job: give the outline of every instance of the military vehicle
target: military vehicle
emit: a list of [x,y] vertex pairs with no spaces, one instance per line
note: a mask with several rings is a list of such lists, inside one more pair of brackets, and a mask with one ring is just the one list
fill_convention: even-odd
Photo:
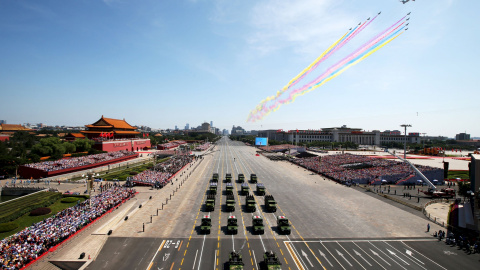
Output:
[[219,177],[218,173],[213,173],[213,175],[212,179],[214,182],[218,182]]
[[209,215],[204,215],[204,216],[201,221],[201,225],[200,228],[202,232],[206,234],[210,234],[211,224],[211,219]]
[[272,251],[268,252],[268,251],[264,253],[264,257],[263,266],[261,269],[268,270],[281,270],[281,265],[282,265],[276,254]]
[[227,183],[231,183],[232,181],[232,177],[231,173],[227,173],[226,176],[225,180]]
[[265,205],[266,211],[271,212],[276,212],[277,209],[276,202],[273,197],[272,195],[266,195],[265,198]]
[[239,174],[238,177],[238,182],[240,183],[244,183],[245,179],[245,178],[244,174]]
[[206,211],[210,211],[208,212],[214,211],[215,207],[215,195],[207,195],[207,198],[205,202],[206,207]]
[[214,195],[218,194],[217,193],[217,188],[218,184],[215,182],[211,182],[209,188],[209,194]]
[[260,183],[257,183],[256,188],[257,196],[264,196],[265,194],[265,188],[264,184]]
[[253,196],[253,195],[248,194],[250,195],[246,195],[246,211],[249,212],[254,212],[256,211],[255,200]]
[[244,263],[243,263],[241,254],[238,252],[233,251],[229,254],[228,269],[231,270],[243,270]]
[[291,232],[291,228],[289,222],[289,220],[284,216],[278,216],[277,219],[277,229],[280,235],[281,234],[288,234],[288,236]]
[[235,202],[234,195],[227,195],[226,202],[226,211],[229,212],[234,212],[235,210]]
[[234,188],[232,184],[233,183],[226,183],[226,195],[232,195],[233,193],[233,188]]
[[248,195],[249,193],[249,185],[246,183],[242,183],[241,186],[241,194],[244,195]]
[[257,183],[258,180],[256,174],[251,174],[250,178],[250,182],[253,183]]
[[253,216],[252,220],[253,234],[264,234],[264,228],[263,221],[262,217],[258,216]]
[[229,216],[227,222],[227,231],[232,234],[237,234],[238,232],[237,218],[234,216]]

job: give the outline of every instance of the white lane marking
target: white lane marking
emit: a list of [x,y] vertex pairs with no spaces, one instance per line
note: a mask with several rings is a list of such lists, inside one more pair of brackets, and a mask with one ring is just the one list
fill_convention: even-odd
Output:
[[321,251],[319,250],[321,249],[318,249],[320,256],[322,256],[330,265],[331,266],[333,267],[332,263],[329,261],[325,254]]
[[[424,264],[424,263],[413,257],[413,255],[411,251],[410,250],[406,250],[407,255],[411,255],[409,256],[403,255],[405,256],[409,259],[414,263],[421,267],[422,268],[426,270],[426,268],[425,268],[421,265],[417,263],[417,262],[412,259],[414,259],[418,261],[423,264]],[[391,247],[391,248],[395,250],[400,254],[402,254],[402,252],[391,245],[387,243],[384,244],[386,244]]]
[[376,256],[383,260],[384,262],[390,266],[392,265],[389,263],[384,259],[376,252],[371,249],[370,250],[374,256]]
[[362,255],[361,253],[360,253],[354,249],[353,248],[354,253],[362,259],[370,266],[372,266]]
[[192,269],[196,268],[195,267],[197,256],[198,252],[198,248],[196,251],[194,262]]
[[[295,246],[292,244],[290,245],[295,254],[299,260],[301,264],[302,268],[304,268],[308,270],[308,268],[306,264],[300,255],[300,254],[297,250]],[[287,238],[290,242],[290,239],[288,235],[286,235]]]
[[201,252],[199,260],[198,269],[199,270],[200,270],[201,262],[203,253],[204,247],[206,236],[207,235],[204,235],[204,239],[203,240]]
[[406,254],[408,255],[413,259],[424,265],[424,263],[418,259],[414,257],[413,252],[409,251],[411,250],[406,250]]
[[217,257],[216,258],[217,254],[217,250],[215,250],[214,262],[213,266],[214,264],[214,268],[213,269],[215,270],[216,269],[216,265]]
[[255,262],[255,266],[259,265],[257,263],[257,262],[254,250],[252,248],[253,257]]
[[403,244],[408,247],[412,250],[414,251],[418,254],[422,256],[428,260],[441,268],[445,270],[448,270],[437,263],[427,257],[421,253],[417,251],[411,247],[410,247],[402,241]]
[[390,254],[396,257],[407,265],[411,265],[410,264],[401,258],[394,252],[388,249],[386,249]]
[[338,255],[344,259],[352,268],[353,266],[345,257],[339,250],[335,249]]
[[366,270],[364,266],[353,257],[355,256],[353,256],[341,245],[339,245],[341,244],[337,242],[337,243],[350,257],[356,262],[365,270]]
[[391,260],[396,263],[401,267],[406,270],[408,270],[400,264],[400,263],[393,259],[389,256],[383,251],[381,249],[374,245],[370,242],[370,244],[384,255]]
[[[161,248],[165,242],[165,240],[163,240],[157,250],[155,254],[149,264],[149,267],[153,262],[154,260]],[[149,268],[148,266],[147,269]]]
[[329,250],[330,249],[327,249],[325,245],[324,245],[322,241],[320,241],[320,243],[325,249],[337,262],[344,270],[346,270],[345,268],[337,259]]
[[311,266],[312,268],[313,266],[313,265],[309,259],[307,253],[306,253],[302,250],[301,249],[302,255],[303,256],[304,256],[307,261],[308,261]]
[[364,250],[357,244],[354,242],[352,243],[355,245],[364,253],[374,261],[385,270],[388,270],[385,268],[377,261]]

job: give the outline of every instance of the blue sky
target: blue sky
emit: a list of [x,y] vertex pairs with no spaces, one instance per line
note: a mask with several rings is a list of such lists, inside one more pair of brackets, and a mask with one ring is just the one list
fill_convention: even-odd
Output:
[[[232,125],[239,125],[247,129],[313,129],[344,125],[371,130],[399,129],[402,123],[413,124],[409,131],[426,132],[428,136],[445,135],[451,137],[462,131],[480,137],[478,96],[480,81],[477,65],[479,60],[478,13],[480,1],[441,0],[435,1],[419,0],[403,4],[396,0],[282,0],[195,0],[134,1],[130,0],[75,0],[39,1],[1,0],[0,5],[0,83],[1,98],[0,118],[12,123],[38,123],[68,125],[83,125],[93,123],[102,115],[113,118],[124,118],[131,124],[162,128],[182,127],[187,123],[194,127],[205,121],[213,121],[216,127],[231,129]],[[246,122],[248,114],[261,100],[275,93],[353,26],[379,13],[383,12],[372,24],[328,61],[303,81],[305,83],[317,76],[325,69],[354,50],[361,44],[411,11],[410,28],[397,39],[331,81],[255,123]]]

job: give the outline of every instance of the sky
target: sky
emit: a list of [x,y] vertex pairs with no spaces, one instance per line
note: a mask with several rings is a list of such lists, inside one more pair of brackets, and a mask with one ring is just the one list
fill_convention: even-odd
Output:
[[[133,125],[144,125],[154,128],[183,128],[187,122],[194,127],[206,121],[221,129],[231,129],[234,124],[249,130],[272,129],[318,129],[345,125],[366,130],[401,130],[400,124],[413,125],[406,131],[453,137],[462,131],[480,137],[478,96],[480,81],[477,64],[480,59],[478,15],[480,1],[450,0],[417,0],[403,4],[396,0],[194,0],[42,0],[0,0],[0,118],[10,124],[39,123],[54,125],[80,126],[93,123],[102,116],[123,119]],[[334,79],[257,122],[246,122],[248,115],[262,99],[273,95],[351,28],[382,11],[381,15],[361,33],[302,81],[304,85],[378,33],[411,12],[408,29],[401,36]]]

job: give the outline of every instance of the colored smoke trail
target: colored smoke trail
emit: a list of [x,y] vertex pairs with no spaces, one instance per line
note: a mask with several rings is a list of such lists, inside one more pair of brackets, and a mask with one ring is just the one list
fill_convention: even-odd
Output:
[[[290,91],[287,97],[282,99],[281,95],[288,90],[316,68],[322,62],[337,51],[351,40],[370,24],[378,15],[367,23],[365,22],[345,34],[320,55],[317,59],[299,74],[295,77],[280,91],[275,95],[262,100],[249,114],[247,121],[253,121],[260,120],[269,114],[278,110],[281,105],[288,104],[294,102],[297,96],[301,96],[319,87],[342,73],[351,67],[362,61],[369,56],[395,39],[403,33],[398,33],[405,28],[405,16],[389,27],[379,33],[340,61],[330,67],[314,80],[300,88]],[[267,105],[271,101],[275,101],[271,105]]]

